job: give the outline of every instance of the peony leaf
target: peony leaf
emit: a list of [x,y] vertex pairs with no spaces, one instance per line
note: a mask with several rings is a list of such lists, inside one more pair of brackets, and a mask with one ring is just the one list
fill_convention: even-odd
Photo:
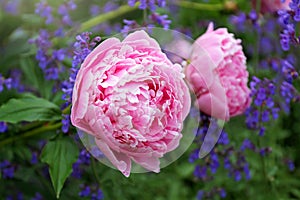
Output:
[[24,95],[20,98],[15,98],[11,99],[5,104],[0,107],[0,121],[2,121],[12,123],[17,123],[23,121],[29,122],[36,121],[48,121],[57,120],[61,119],[61,113],[60,108],[56,105],[44,99],[36,97],[32,95]]
[[64,183],[68,177],[72,172],[72,167],[73,163],[75,163],[78,157],[79,153],[78,147],[77,147],[71,139],[67,137],[62,137],[64,138],[59,138],[54,141],[51,141],[47,143],[47,144],[42,151],[41,157],[41,161],[48,164],[49,166],[49,171],[52,183],[53,186],[56,194],[57,199],[59,198],[61,190],[62,190]]

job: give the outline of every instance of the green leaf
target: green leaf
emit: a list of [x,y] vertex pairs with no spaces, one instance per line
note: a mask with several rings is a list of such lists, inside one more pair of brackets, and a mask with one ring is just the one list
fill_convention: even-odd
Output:
[[30,95],[26,94],[28,95],[25,95],[20,98],[15,99],[11,99],[5,104],[0,107],[0,121],[2,121],[12,123],[17,123],[23,121],[31,122],[36,121],[48,121],[57,120],[61,119],[61,113],[60,108],[56,105],[44,99],[40,98]]
[[32,61],[31,57],[23,57],[20,61],[20,66],[28,82],[27,84],[31,86],[33,88],[39,91],[39,93],[42,97],[46,99],[50,99],[53,94],[52,95],[53,82],[51,81],[45,81],[43,72],[42,71],[37,65],[37,64]]
[[59,198],[60,194],[61,191],[65,181],[72,172],[72,167],[73,163],[77,160],[79,153],[78,147],[76,146],[70,138],[64,137],[62,138],[58,138],[57,140],[48,142],[48,143],[44,148],[41,155],[41,161],[48,164],[49,166],[49,171],[52,183],[53,186],[56,193],[56,197]]
[[300,190],[293,188],[291,189],[291,193],[297,197],[298,198],[300,198]]

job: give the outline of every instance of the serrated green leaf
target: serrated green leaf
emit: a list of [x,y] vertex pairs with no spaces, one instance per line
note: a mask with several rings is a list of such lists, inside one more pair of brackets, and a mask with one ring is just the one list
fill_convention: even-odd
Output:
[[62,190],[64,183],[68,177],[72,172],[72,167],[73,163],[75,163],[78,157],[79,153],[78,147],[72,142],[70,138],[64,137],[65,138],[60,138],[54,141],[50,141],[44,148],[41,155],[41,161],[48,164],[49,166],[49,171],[52,183],[53,186],[56,194],[56,197],[59,198],[61,190]]
[[61,119],[61,112],[58,106],[44,99],[40,98],[30,95],[25,95],[20,98],[17,98],[11,99],[5,104],[0,107],[0,121],[2,121],[12,123],[17,123],[23,121],[31,122],[34,121],[48,121],[57,120]]

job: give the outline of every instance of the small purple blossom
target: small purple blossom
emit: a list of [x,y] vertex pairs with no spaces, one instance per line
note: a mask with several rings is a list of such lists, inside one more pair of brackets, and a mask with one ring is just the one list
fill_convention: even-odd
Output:
[[46,24],[48,24],[52,23],[54,19],[52,13],[52,8],[46,1],[42,1],[36,4],[36,6],[35,13],[42,17],[46,19]]
[[123,21],[125,25],[123,27],[121,31],[121,33],[126,34],[128,34],[129,31],[130,33],[130,31],[139,27],[139,24],[134,20],[130,20],[124,19]]
[[43,200],[43,196],[39,193],[38,192],[34,194],[36,195],[32,198],[30,199],[33,200]]
[[128,4],[129,6],[133,6],[139,1],[140,3],[139,8],[143,10],[147,9],[148,8],[152,11],[156,10],[156,6],[161,7],[165,7],[166,5],[166,0],[128,0]]
[[32,154],[30,162],[32,164],[37,164],[38,162],[38,153],[36,152],[32,152]]
[[58,10],[58,14],[60,14],[62,19],[61,20],[63,24],[71,26],[73,24],[73,20],[72,22],[69,12],[76,9],[77,7],[77,6],[73,0],[69,0],[69,1],[64,3],[59,6]]
[[295,165],[293,161],[289,159],[287,162],[288,167],[289,171],[294,171],[295,169]]
[[62,122],[62,129],[63,133],[67,133],[69,131],[70,123],[70,115],[67,114],[63,114],[62,117],[63,117]]
[[3,133],[7,131],[8,130],[8,126],[7,126],[6,122],[1,122],[0,120],[0,133]]
[[171,22],[172,21],[168,19],[168,15],[160,15],[157,13],[152,13],[149,17],[152,21],[160,25],[165,29],[168,29],[170,25]]
[[80,196],[78,197],[87,197],[91,194],[91,190],[89,186],[82,186],[84,185],[81,186],[82,188],[78,195]]
[[281,25],[283,29],[280,35],[280,40],[281,46],[284,51],[288,51],[289,50],[291,45],[298,46],[300,45],[300,41],[298,36],[296,34],[295,28],[297,23],[300,21],[300,1],[298,0],[292,0],[289,5],[290,9],[288,10],[280,10],[276,13],[278,13],[278,21]]
[[9,161],[5,160],[6,161],[0,162],[0,172],[2,173],[2,177],[5,179],[10,179],[14,177],[15,169],[15,168]]

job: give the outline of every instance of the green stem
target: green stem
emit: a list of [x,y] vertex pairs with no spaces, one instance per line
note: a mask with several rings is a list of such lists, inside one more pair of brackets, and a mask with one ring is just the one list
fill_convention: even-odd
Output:
[[62,109],[62,114],[69,114],[71,109],[71,105],[70,105],[67,107],[63,110]]
[[82,24],[80,28],[80,32],[86,31],[95,26],[104,22],[115,18],[124,14],[135,10],[138,8],[138,4],[137,4],[133,7],[126,5],[121,6],[117,9],[113,11],[99,15],[83,23]]
[[21,135],[16,136],[8,138],[0,142],[0,147],[4,146],[8,144],[19,140],[33,136],[47,131],[55,130],[61,127],[62,125],[62,123],[60,122],[56,122],[58,123],[47,125],[45,125],[39,128],[32,130],[26,132]]
[[174,4],[184,8],[194,9],[201,10],[211,11],[222,10],[224,9],[224,4],[219,3],[213,4],[209,4],[201,3],[186,1],[178,0],[180,1],[175,1]]
[[[262,173],[264,178],[268,185],[269,180],[266,172],[266,166],[265,161],[262,155],[258,155],[260,156],[260,160],[262,168]],[[260,150],[261,146],[261,142],[260,139],[261,139],[259,135],[257,138],[258,149],[259,148]]]
[[32,122],[25,125],[22,125],[22,126],[18,132],[23,132],[28,131],[37,127],[41,126],[42,124],[42,122]]
[[93,173],[94,174],[99,185],[100,187],[101,181],[100,183],[100,179],[97,173],[96,168],[95,158],[93,158],[91,159],[92,165],[91,165]]

